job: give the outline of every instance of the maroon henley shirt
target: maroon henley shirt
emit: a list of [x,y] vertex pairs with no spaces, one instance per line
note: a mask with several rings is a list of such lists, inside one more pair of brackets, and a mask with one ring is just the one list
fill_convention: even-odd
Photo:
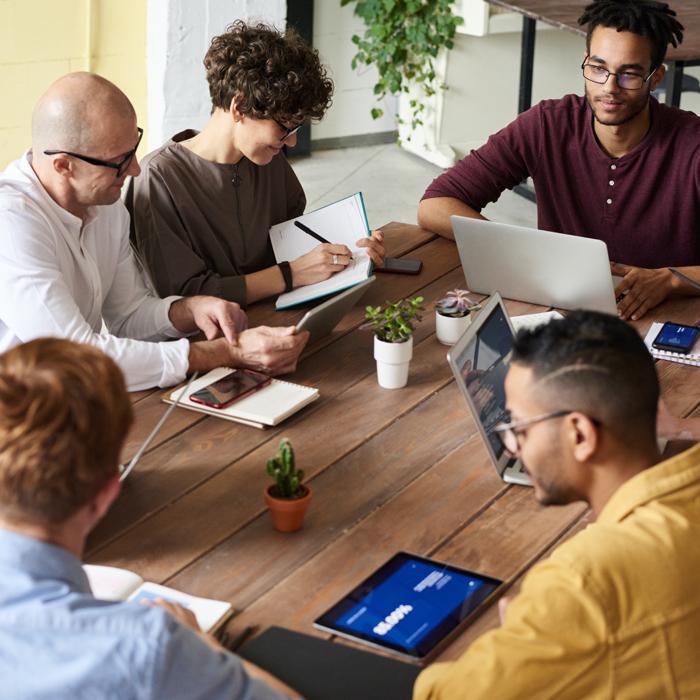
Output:
[[505,189],[511,189],[529,176],[533,179],[537,196],[538,224],[540,229],[602,239],[607,245],[609,257],[614,261],[647,268],[700,265],[700,117],[690,112],[668,107],[650,98],[651,127],[644,140],[629,153],[620,158],[611,158],[601,148],[594,134],[591,110],[582,96],[568,95],[558,100],[546,100],[520,115],[509,125],[489,138],[485,145],[471,153],[431,183],[422,198],[457,197],[479,212],[489,202],[495,202]]

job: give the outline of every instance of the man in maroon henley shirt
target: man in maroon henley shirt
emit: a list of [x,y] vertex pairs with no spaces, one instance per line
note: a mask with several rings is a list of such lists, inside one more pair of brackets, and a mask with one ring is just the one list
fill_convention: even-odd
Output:
[[533,178],[537,195],[538,225],[541,229],[602,239],[607,245],[614,273],[625,277],[615,292],[629,291],[618,306],[621,317],[637,319],[671,294],[698,294],[695,289],[670,273],[668,266],[680,267],[682,272],[700,281],[700,116],[660,104],[649,93],[659,85],[666,71],[662,62],[669,42],[675,45],[682,40],[682,27],[665,3],[634,0],[598,0],[588,6],[578,23],[588,26],[587,48],[583,64],[585,96],[568,95],[559,100],[545,100],[526,112],[438,178],[427,188],[417,214],[420,226],[452,239],[450,214],[481,218],[480,209],[529,176]]

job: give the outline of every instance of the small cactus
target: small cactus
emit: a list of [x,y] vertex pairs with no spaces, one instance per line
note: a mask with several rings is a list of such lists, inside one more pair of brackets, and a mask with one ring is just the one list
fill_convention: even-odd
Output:
[[293,449],[291,443],[287,438],[283,438],[280,443],[278,454],[272,458],[267,460],[267,473],[276,481],[276,486],[273,490],[277,492],[272,494],[276,497],[289,499],[299,497],[304,476],[304,471],[300,469],[295,469],[295,458]]

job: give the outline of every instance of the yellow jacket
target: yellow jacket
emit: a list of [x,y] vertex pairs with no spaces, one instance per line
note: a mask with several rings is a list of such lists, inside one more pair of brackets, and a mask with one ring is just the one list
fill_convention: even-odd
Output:
[[482,636],[454,663],[435,663],[420,674],[414,687],[414,700],[507,699],[629,699],[700,698],[700,445],[645,471],[623,484],[606,504],[595,523],[557,548],[551,557],[534,566],[524,579],[520,594],[510,603],[504,625]]

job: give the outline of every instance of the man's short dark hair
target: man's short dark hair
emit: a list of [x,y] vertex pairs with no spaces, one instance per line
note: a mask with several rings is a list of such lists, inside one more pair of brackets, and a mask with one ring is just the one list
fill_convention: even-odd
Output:
[[648,38],[653,45],[651,71],[657,68],[663,63],[669,43],[675,48],[682,42],[684,26],[675,18],[677,13],[669,7],[667,3],[650,0],[596,0],[587,6],[578,21],[579,25],[587,25],[586,47],[590,53],[591,34],[597,26],[601,26],[615,29],[619,32],[626,31]]
[[636,330],[616,317],[600,313],[580,310],[531,330],[523,330],[516,336],[512,361],[531,369],[535,378],[552,402],[552,410],[579,410],[598,419],[619,438],[647,438],[654,435],[659,394],[659,383],[653,359]]
[[262,23],[250,27],[242,21],[236,21],[227,28],[226,32],[213,38],[204,60],[213,110],[217,108],[228,110],[234,97],[240,114],[259,119],[272,118],[286,125],[296,125],[307,119],[319,120],[331,104],[333,85],[319,59],[318,52],[310,47],[293,28],[288,28],[284,34]]

